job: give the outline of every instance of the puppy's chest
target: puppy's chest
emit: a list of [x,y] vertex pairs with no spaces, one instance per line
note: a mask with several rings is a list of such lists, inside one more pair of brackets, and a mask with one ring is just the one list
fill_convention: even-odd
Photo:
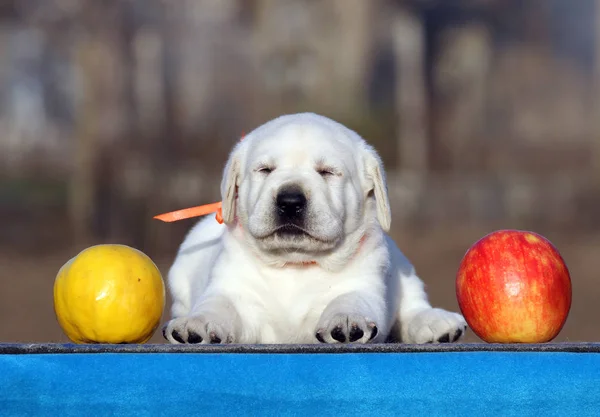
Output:
[[270,271],[261,275],[266,288],[264,304],[271,314],[278,314],[281,318],[285,317],[290,321],[303,320],[309,313],[316,313],[326,305],[334,295],[338,278],[324,271],[313,268],[302,269],[301,268],[278,271]]

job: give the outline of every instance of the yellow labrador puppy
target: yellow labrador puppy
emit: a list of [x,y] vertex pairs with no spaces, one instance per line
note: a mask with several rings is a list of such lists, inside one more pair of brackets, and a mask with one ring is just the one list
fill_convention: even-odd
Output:
[[410,343],[452,342],[458,340],[467,328],[462,315],[430,306],[423,285],[413,267],[386,233],[390,229],[391,216],[383,167],[379,156],[359,135],[331,119],[310,113],[279,116],[246,136],[233,150],[226,165],[221,186],[224,224],[219,224],[212,215],[202,219],[187,235],[169,272],[168,286],[173,299],[172,319],[163,329],[165,337],[172,343],[236,343],[259,344],[290,343],[365,343],[392,340]]

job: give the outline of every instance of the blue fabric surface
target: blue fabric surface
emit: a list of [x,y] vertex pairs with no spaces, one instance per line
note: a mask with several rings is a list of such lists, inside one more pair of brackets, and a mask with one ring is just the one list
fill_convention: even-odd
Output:
[[0,416],[54,416],[237,415],[308,416],[312,415],[443,416],[600,416],[600,353],[445,352],[438,353],[297,354],[189,354],[181,353],[16,354],[0,355]]

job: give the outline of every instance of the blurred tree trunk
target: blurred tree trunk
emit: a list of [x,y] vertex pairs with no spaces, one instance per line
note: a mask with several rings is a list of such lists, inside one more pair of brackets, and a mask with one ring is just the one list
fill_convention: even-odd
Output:
[[[122,184],[123,178],[127,173],[134,158],[139,157],[147,146],[146,141],[139,124],[139,117],[136,100],[135,81],[136,56],[134,46],[135,37],[137,32],[137,23],[134,18],[134,4],[130,2],[119,1],[117,15],[114,22],[115,40],[115,55],[118,59],[122,77],[122,83],[119,90],[115,92],[118,98],[123,113],[123,124],[116,145],[105,150],[106,160],[99,172],[98,181],[102,186],[102,192],[98,194],[98,199],[106,205],[99,215],[103,217],[105,226],[104,234],[113,238],[127,239],[131,245],[143,251],[147,242],[145,218],[148,191],[143,182],[136,178],[138,182],[127,187]],[[146,7],[153,7],[149,0]],[[101,174],[102,170],[110,175]]]
[[128,80],[125,76],[127,66],[123,54],[123,34],[121,30],[122,4],[119,0],[113,0],[102,4],[87,1],[78,20],[82,23],[77,27],[74,51],[76,70],[81,80],[75,117],[75,157],[69,193],[70,214],[77,242],[87,242],[97,239],[107,240],[113,236],[115,199],[119,197],[115,185],[115,162],[123,151],[122,139],[130,134],[131,110],[125,93]]
[[425,64],[425,36],[423,22],[420,16],[410,9],[402,7],[396,13],[394,19],[392,33],[396,63],[396,106],[399,126],[398,131],[398,166],[401,171],[410,172],[421,176],[425,175],[428,165],[429,143],[429,136],[427,127],[428,119],[428,107]]
[[481,169],[482,147],[485,143],[486,93],[487,79],[491,56],[491,41],[488,29],[484,24],[477,21],[469,21],[448,27],[438,34],[439,43],[435,45],[435,52],[432,64],[432,116],[435,121],[432,134],[435,145],[433,157],[435,168],[456,170],[457,169]]
[[76,44],[75,59],[76,65],[81,75],[81,99],[77,106],[73,170],[69,186],[69,207],[71,222],[74,230],[74,237],[77,244],[85,244],[92,239],[92,219],[94,208],[95,185],[94,178],[95,157],[97,149],[98,114],[97,103],[94,99],[98,87],[95,81],[97,77],[96,73],[99,69],[94,60],[95,49],[93,44],[88,41],[81,41]]
[[594,102],[596,117],[592,131],[594,136],[592,139],[592,144],[594,153],[593,158],[594,167],[598,181],[600,181],[600,0],[595,0],[595,22],[594,26],[595,30],[595,36],[594,43],[595,47],[594,56],[594,67],[592,88],[594,92]]
[[161,17],[156,35],[158,48],[156,57],[158,65],[157,81],[160,85],[159,91],[161,96],[157,98],[157,106],[162,112],[162,118],[160,126],[155,135],[150,136],[151,146],[149,154],[153,180],[146,201],[144,216],[142,221],[148,233],[146,244],[147,250],[153,253],[165,250],[172,234],[173,225],[162,225],[152,217],[160,213],[166,207],[164,203],[170,182],[176,169],[173,165],[179,156],[182,136],[180,119],[178,90],[179,62],[180,57],[178,47],[181,43],[180,26],[185,24],[185,17],[180,8],[171,7],[167,4],[162,4]]
[[338,111],[350,117],[356,116],[356,112],[364,111],[363,105],[367,97],[366,83],[370,49],[372,45],[372,22],[377,0],[366,1],[362,0],[337,0],[333,5],[335,13],[339,20],[339,27],[336,38],[337,50],[331,70],[331,79],[334,80],[339,77],[341,69],[343,69],[341,84],[339,90],[335,92],[335,102],[338,107]]

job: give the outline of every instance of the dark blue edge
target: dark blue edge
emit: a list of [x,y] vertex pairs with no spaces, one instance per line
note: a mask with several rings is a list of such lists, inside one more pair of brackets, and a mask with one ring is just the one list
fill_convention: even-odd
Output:
[[555,352],[578,353],[600,353],[600,343],[584,342],[580,343],[509,344],[467,343],[443,344],[423,344],[419,345],[395,343],[371,344],[337,344],[333,345],[323,344],[306,344],[250,345],[236,344],[220,345],[124,344],[75,344],[45,343],[0,343],[0,354],[62,354],[85,353],[189,353],[200,354],[204,353],[255,354],[323,354],[374,353],[433,353],[456,352]]

